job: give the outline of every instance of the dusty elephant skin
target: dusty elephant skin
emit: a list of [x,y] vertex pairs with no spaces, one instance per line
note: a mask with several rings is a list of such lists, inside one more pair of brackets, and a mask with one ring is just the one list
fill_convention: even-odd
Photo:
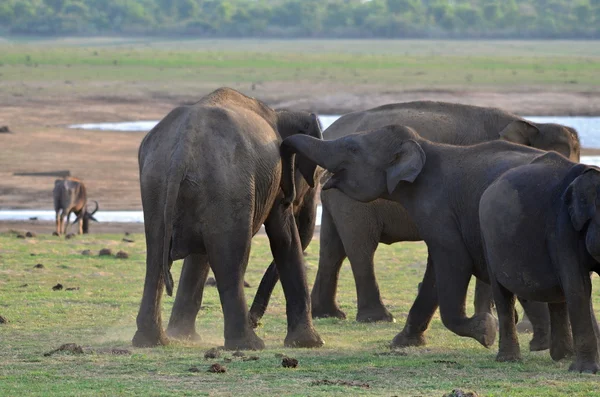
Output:
[[[361,203],[334,189],[322,192],[321,197],[323,212],[321,223],[319,268],[311,295],[313,317],[328,317],[347,318],[336,302],[335,294],[341,264],[347,256],[350,261],[356,284],[358,303],[357,322],[392,321],[394,316],[383,305],[374,272],[373,256],[379,243],[391,244],[400,241],[418,241],[422,239],[406,212],[400,204],[384,200],[376,200],[370,203]],[[335,139],[358,131],[378,128],[391,124],[402,124],[415,128],[421,136],[432,141],[458,145],[468,145],[486,141],[502,139],[547,150],[554,150],[578,162],[580,148],[577,132],[571,128],[555,124],[537,124],[498,109],[439,102],[420,101],[387,105],[364,111],[346,114],[333,123],[324,133],[325,139]],[[549,338],[549,316],[547,308],[540,304],[530,303],[524,306],[534,326],[534,337],[530,344],[531,350],[542,350],[548,348]],[[486,285],[477,281],[475,305],[476,312],[491,312],[491,289]],[[273,281],[267,279],[268,271],[257,292],[255,300],[268,301]],[[425,343],[421,334],[405,340],[402,345],[419,345]],[[251,313],[253,318],[262,316],[263,311],[255,315],[254,304]]]
[[[480,195],[496,178],[509,169],[528,163],[548,152],[506,142],[496,141],[465,147],[434,143],[419,136],[412,128],[401,126],[388,126],[377,130],[348,136],[331,141],[323,141],[297,135],[284,140],[282,147],[302,154],[333,173],[323,188],[324,192],[335,188],[357,201],[368,202],[382,198],[400,203],[409,215],[420,235],[428,247],[429,263],[418,295],[410,311],[403,331],[394,338],[392,345],[423,344],[423,335],[438,305],[444,325],[458,335],[472,337],[488,348],[494,341],[496,334],[496,320],[488,313],[476,313],[471,319],[465,316],[465,301],[468,284],[472,275],[485,282],[489,282],[479,229],[478,208]],[[556,157],[563,157],[551,152]]]
[[139,151],[140,178],[147,248],[146,279],[133,344],[142,347],[168,344],[168,339],[161,325],[160,304],[163,286],[170,296],[174,290],[170,269],[173,260],[185,259],[167,333],[174,337],[194,339],[199,337],[195,330],[195,320],[200,308],[204,286],[210,266],[215,276],[224,314],[225,349],[261,349],[265,345],[250,326],[243,284],[252,238],[264,223],[287,301],[288,333],[285,340],[286,346],[305,347],[320,347],[323,342],[312,326],[309,297],[300,242],[292,208],[296,195],[294,164],[309,184],[314,185],[315,164],[292,154],[280,155],[280,141],[296,133],[321,138],[321,131],[316,115],[303,112],[274,111],[256,99],[247,97],[232,89],[223,88],[215,91],[193,105],[176,108],[145,136]]
[[600,219],[599,215],[600,169],[586,165],[573,163],[559,156],[549,154],[537,159],[530,164],[512,169],[496,180],[482,195],[479,210],[482,235],[489,267],[491,284],[500,322],[500,339],[497,361],[512,361],[521,359],[511,307],[516,295],[530,299],[549,302],[552,330],[551,357],[556,360],[575,353],[575,359],[568,370],[595,373],[600,369],[597,340],[598,328],[591,304],[591,272],[600,272]]

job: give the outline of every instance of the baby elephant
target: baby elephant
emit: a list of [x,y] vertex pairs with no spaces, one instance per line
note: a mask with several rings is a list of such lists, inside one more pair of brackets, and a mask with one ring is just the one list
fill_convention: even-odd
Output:
[[[504,174],[488,187],[481,197],[479,211],[481,229],[491,285],[500,323],[500,335],[498,361],[511,361],[520,359],[520,352],[514,322],[514,296],[539,301],[549,302],[551,321],[551,357],[558,360],[572,353],[574,337],[575,359],[568,370],[595,373],[600,369],[597,342],[598,328],[591,306],[591,288],[590,271],[600,272],[600,250],[600,169],[582,164],[576,164],[556,154],[548,153],[529,164],[514,168]],[[567,318],[571,321],[572,337]]]

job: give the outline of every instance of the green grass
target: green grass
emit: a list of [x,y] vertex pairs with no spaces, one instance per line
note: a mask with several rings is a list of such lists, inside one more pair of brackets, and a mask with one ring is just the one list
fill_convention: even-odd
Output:
[[[424,269],[426,250],[422,243],[405,243],[380,247],[376,255],[377,273],[384,302],[399,321],[395,324],[359,324],[352,320],[356,314],[355,292],[349,265],[345,263],[341,272],[339,301],[350,320],[320,319],[314,323],[327,345],[320,349],[286,349],[282,348],[286,330],[283,294],[279,285],[257,334],[266,342],[266,350],[255,353],[261,360],[244,362],[238,359],[226,364],[222,359],[204,360],[204,350],[223,344],[223,318],[216,289],[208,286],[196,327],[204,339],[198,346],[176,342],[167,347],[148,349],[131,348],[130,340],[135,330],[135,318],[140,301],[145,271],[145,248],[143,235],[133,235],[134,243],[121,242],[121,235],[89,235],[66,240],[45,236],[22,240],[9,233],[0,235],[0,314],[11,322],[0,326],[0,396],[31,395],[153,395],[374,395],[441,396],[455,388],[474,391],[485,396],[527,396],[600,395],[597,376],[567,373],[569,361],[553,362],[547,352],[529,353],[527,348],[530,335],[521,335],[522,363],[498,363],[494,361],[496,347],[487,350],[473,340],[459,337],[444,329],[437,314],[427,334],[427,347],[406,349],[407,356],[380,355],[388,351],[387,344],[402,327]],[[249,303],[270,258],[267,238],[255,237],[246,279],[253,286],[245,292]],[[45,358],[42,354],[70,341],[92,349],[115,347],[131,349],[132,355],[120,356],[98,353],[77,356],[64,353]],[[130,259],[81,255],[81,250],[90,249],[95,253],[102,247],[128,251]],[[322,379],[368,383],[370,388],[343,386],[315,386],[310,383]],[[309,284],[314,278],[317,264],[318,240],[308,248]],[[275,353],[283,353],[299,359],[298,369],[283,369]],[[227,366],[227,374],[215,374],[204,372],[215,361]],[[164,296],[163,319],[168,320],[173,298]],[[66,287],[80,287],[75,291],[52,291],[51,287],[59,282]],[[181,263],[175,262],[173,274],[177,279]],[[192,374],[188,369],[196,365],[202,372]],[[36,263],[43,263],[45,269],[34,269]],[[600,307],[596,292],[595,305]]]
[[[38,95],[64,84],[63,92],[102,92],[102,85],[112,82],[127,83],[122,92],[129,92],[132,86],[151,83],[160,88],[160,84],[185,88],[205,84],[214,86],[274,82],[320,82],[414,89],[511,89],[527,87],[583,91],[594,90],[600,83],[600,44],[596,41],[458,41],[380,40],[188,40],[97,38],[96,39],[0,40],[0,83],[18,94],[27,88],[34,88]],[[114,85],[107,91],[116,94]]]

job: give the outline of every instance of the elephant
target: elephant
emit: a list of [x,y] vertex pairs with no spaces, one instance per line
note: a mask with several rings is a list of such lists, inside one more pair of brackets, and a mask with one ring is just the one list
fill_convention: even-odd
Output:
[[442,321],[447,328],[458,335],[474,338],[487,348],[494,343],[496,335],[496,320],[490,313],[481,312],[468,319],[465,312],[465,302],[468,284],[472,275],[487,284],[489,280],[479,229],[479,200],[483,192],[496,178],[509,169],[528,163],[548,152],[522,145],[501,141],[492,141],[470,146],[459,146],[435,143],[420,136],[412,127],[392,125],[327,141],[299,135],[286,138],[282,144],[282,152],[289,151],[301,154],[333,174],[322,187],[323,192],[338,191],[359,202],[371,202],[378,199],[393,201],[401,205],[417,231],[428,247],[428,265],[416,299],[409,312],[404,329],[392,340],[392,346],[424,345],[424,334],[435,311],[439,305]]
[[575,359],[569,367],[569,371],[597,373],[600,369],[597,338],[600,334],[591,303],[591,271],[600,274],[600,203],[598,199],[600,190],[600,168],[574,163],[551,152],[525,165],[511,169],[502,175],[483,192],[479,205],[479,219],[491,286],[498,313],[500,331],[498,361],[513,361],[521,359],[511,308],[515,295],[534,300],[548,302],[551,319],[552,339],[556,338],[563,343],[552,343],[551,356],[557,360],[575,351]]
[[[340,309],[335,299],[338,277],[343,260],[348,257],[351,264],[356,286],[358,306],[356,320],[360,322],[393,321],[393,317],[383,304],[375,276],[373,258],[379,243],[390,244],[401,241],[419,241],[422,237],[400,204],[384,200],[376,200],[370,203],[362,203],[352,199],[338,190],[333,189],[320,193],[323,210],[320,234],[320,254],[318,270],[311,295],[313,317],[329,317],[346,318],[346,314]],[[500,139],[548,150],[554,150],[576,161],[580,160],[580,144],[576,130],[562,125],[534,123],[499,109],[441,102],[420,101],[385,105],[368,110],[345,114],[323,132],[325,139],[335,139],[358,131],[378,128],[391,124],[403,124],[417,129],[420,135],[432,141],[456,145],[469,145],[481,142]],[[533,323],[534,335],[531,345],[532,350],[547,349],[549,316],[546,308],[529,304],[528,315]],[[491,290],[487,285],[477,282],[475,312],[491,311]],[[265,305],[255,304],[267,300],[274,285],[261,284],[251,311],[251,317],[257,319],[263,316]],[[272,265],[266,273],[276,271]]]
[[224,345],[226,349],[262,349],[265,345],[250,326],[243,288],[244,275],[248,261],[252,238],[264,224],[286,297],[288,329],[284,344],[291,347],[318,347],[324,343],[312,324],[310,302],[300,241],[292,207],[296,197],[295,164],[310,186],[314,186],[315,165],[300,155],[280,154],[280,144],[283,138],[296,134],[306,134],[320,140],[322,136],[317,116],[309,113],[283,110],[275,111],[256,99],[248,97],[230,88],[219,88],[194,104],[175,108],[148,133],[140,145],[139,154],[140,180],[147,250],[146,273],[143,295],[137,319],[137,330],[132,341],[134,346],[147,347],[167,344],[169,340],[162,327],[160,307],[163,285],[168,295],[172,296],[173,284],[170,268],[174,260],[185,259],[169,328],[174,335],[196,336],[195,320],[201,304],[204,284],[210,267],[214,273],[224,315]]

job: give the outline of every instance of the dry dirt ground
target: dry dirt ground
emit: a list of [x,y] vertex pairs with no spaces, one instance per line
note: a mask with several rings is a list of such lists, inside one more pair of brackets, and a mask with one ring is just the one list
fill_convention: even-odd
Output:
[[[137,149],[145,133],[133,132],[110,132],[75,130],[66,127],[71,123],[106,122],[162,119],[173,107],[182,103],[191,102],[193,98],[170,95],[147,97],[137,95],[116,97],[64,96],[17,97],[0,93],[0,126],[7,125],[13,133],[0,133],[0,209],[51,209],[54,177],[17,176],[13,173],[67,170],[86,181],[90,198],[98,201],[102,210],[141,210],[138,178]],[[430,91],[373,91],[372,87],[342,87],[321,85],[312,89],[293,83],[266,84],[250,94],[264,100],[272,106],[315,110],[322,114],[341,113],[377,106],[385,103],[429,99],[501,107],[518,114],[553,115],[600,115],[600,93],[551,92],[502,92]],[[107,225],[94,231],[141,231],[141,225]],[[12,222],[0,223],[0,231],[16,228],[25,229]]]

